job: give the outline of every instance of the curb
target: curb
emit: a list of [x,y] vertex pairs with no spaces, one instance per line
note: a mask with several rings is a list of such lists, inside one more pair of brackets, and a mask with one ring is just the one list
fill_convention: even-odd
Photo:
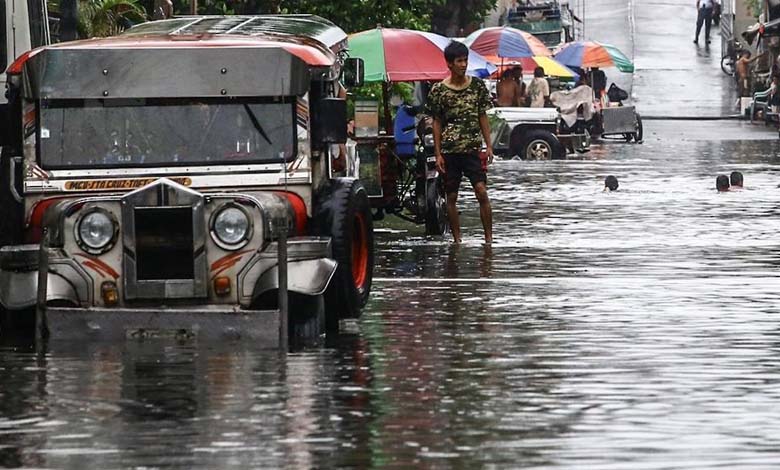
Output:
[[732,120],[741,120],[745,118],[740,114],[733,114],[735,115],[715,116],[651,116],[641,115],[642,120],[657,120],[690,121],[709,121]]

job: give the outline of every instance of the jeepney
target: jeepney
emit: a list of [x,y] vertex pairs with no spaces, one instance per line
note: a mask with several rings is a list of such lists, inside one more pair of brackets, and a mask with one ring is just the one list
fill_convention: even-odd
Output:
[[141,24],[116,37],[63,43],[33,50],[16,60],[8,70],[10,127],[4,138],[0,192],[0,300],[7,317],[21,321],[37,316],[39,332],[61,339],[114,338],[173,330],[200,337],[243,337],[274,346],[279,335],[277,239],[286,237],[290,335],[310,336],[337,329],[340,319],[358,317],[369,296],[373,267],[373,227],[367,195],[354,174],[336,176],[331,170],[331,155],[346,138],[346,103],[336,96],[339,77],[357,86],[362,80],[361,61],[346,58],[347,35],[326,19],[308,15],[187,17]]
[[543,42],[547,47],[552,49],[563,43],[573,40],[573,24],[574,20],[568,5],[561,5],[558,0],[532,0],[528,2],[522,2],[508,11],[507,24],[512,27],[531,33]]
[[494,153],[505,158],[512,158],[517,157],[527,160],[540,160],[563,159],[570,153],[574,152],[583,153],[588,151],[590,146],[590,136],[584,125],[579,125],[572,129],[565,128],[559,112],[556,108],[496,107],[488,111]]

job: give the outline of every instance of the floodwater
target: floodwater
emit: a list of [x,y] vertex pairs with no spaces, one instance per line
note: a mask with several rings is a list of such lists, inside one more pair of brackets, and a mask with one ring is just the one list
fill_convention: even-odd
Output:
[[[483,247],[474,196],[465,193],[461,202],[465,241],[459,248],[442,239],[425,239],[416,228],[388,218],[379,228],[375,287],[363,318],[323,346],[285,355],[228,344],[221,346],[148,340],[123,343],[57,345],[44,352],[13,344],[0,344],[0,467],[36,469],[158,469],[332,468],[336,467],[614,469],[775,469],[780,461],[780,240],[780,165],[777,132],[734,121],[645,121],[645,144],[601,143],[580,159],[557,162],[501,161],[491,167],[490,192],[494,207],[496,241],[490,250]],[[691,45],[693,12],[667,0],[588,0],[587,27],[627,50],[636,49],[637,74],[632,96],[642,112],[653,115],[732,114],[732,83],[718,71],[719,40],[709,50]],[[745,173],[745,190],[719,194],[714,189],[715,175],[735,170]],[[620,191],[603,193],[603,179],[611,173],[620,179]]]
[[[491,250],[483,247],[474,196],[465,193],[462,202],[465,242],[460,248],[440,239],[426,239],[406,224],[387,220],[379,234],[375,289],[364,317],[327,345],[286,355],[230,345],[213,346],[152,340],[115,345],[87,344],[59,345],[44,352],[7,344],[0,349],[0,466],[31,468],[327,468],[331,467],[468,468],[487,466],[518,468],[775,468],[780,460],[780,315],[778,232],[780,228],[778,140],[695,140],[714,136],[696,123],[647,122],[645,144],[600,144],[581,159],[557,162],[500,161],[490,169],[496,240]],[[716,173],[744,172],[747,189],[719,194],[713,188]],[[744,124],[722,121],[715,137],[724,139],[752,133]],[[616,193],[602,192],[603,178],[614,173],[622,185]],[[677,136],[684,124],[704,132]]]

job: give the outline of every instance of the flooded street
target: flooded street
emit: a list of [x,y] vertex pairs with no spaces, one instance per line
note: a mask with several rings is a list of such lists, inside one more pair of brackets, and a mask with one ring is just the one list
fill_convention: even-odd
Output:
[[[409,233],[405,225],[386,223],[380,234],[376,286],[365,316],[334,344],[285,356],[248,350],[150,342],[116,345],[78,345],[41,354],[7,346],[0,355],[0,465],[33,468],[217,468],[439,466],[469,467],[492,464],[517,468],[624,468],[629,462],[649,469],[728,467],[773,468],[779,457],[776,403],[780,400],[780,332],[778,328],[777,179],[777,140],[668,140],[663,134],[675,132],[680,123],[650,122],[644,145],[613,143],[598,146],[581,160],[549,163],[502,161],[491,170],[497,240],[491,251],[480,244],[475,199],[464,197],[465,243],[461,247]],[[713,189],[715,175],[737,169],[746,175],[746,190],[720,194]],[[600,191],[606,174],[618,175],[622,188],[613,194]],[[725,122],[720,135],[751,131],[739,122]]]
[[[498,161],[490,168],[489,185],[493,205],[495,244],[484,247],[476,200],[464,184],[461,201],[464,244],[421,236],[421,229],[389,217],[378,225],[374,288],[364,316],[323,346],[286,355],[230,344],[221,346],[151,340],[112,344],[61,344],[44,351],[10,343],[0,345],[0,467],[36,469],[84,468],[201,469],[380,467],[412,468],[677,469],[731,468],[774,469],[780,459],[780,208],[780,144],[775,130],[734,120],[646,120],[644,144],[596,143],[590,153],[563,162]],[[717,194],[714,177],[737,170],[745,175],[745,190]],[[664,109],[640,78],[632,89],[638,104],[658,114]],[[729,85],[712,61],[695,61],[693,72]],[[729,114],[731,95],[714,104],[710,91],[701,91],[707,112]],[[652,2],[640,1],[637,30],[653,25]],[[653,76],[655,63],[637,57],[638,77]],[[616,175],[621,185],[617,192],[602,192],[605,176]],[[680,54],[697,54],[687,40]],[[645,50],[658,43],[645,37]]]

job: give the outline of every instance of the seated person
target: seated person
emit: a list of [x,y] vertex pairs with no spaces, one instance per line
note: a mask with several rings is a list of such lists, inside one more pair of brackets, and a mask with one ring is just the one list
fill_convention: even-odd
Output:
[[497,96],[497,106],[502,107],[515,107],[520,106],[520,88],[517,82],[514,78],[512,70],[508,70],[503,71],[501,78],[497,84],[496,88]]

